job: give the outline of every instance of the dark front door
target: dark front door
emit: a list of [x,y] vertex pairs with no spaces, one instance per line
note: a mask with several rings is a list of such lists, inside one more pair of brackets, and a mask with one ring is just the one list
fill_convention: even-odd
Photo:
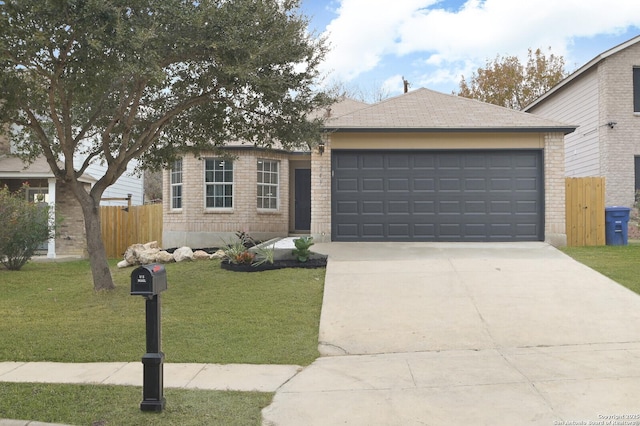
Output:
[[311,216],[311,169],[295,169],[295,229],[299,231],[304,230],[310,230]]

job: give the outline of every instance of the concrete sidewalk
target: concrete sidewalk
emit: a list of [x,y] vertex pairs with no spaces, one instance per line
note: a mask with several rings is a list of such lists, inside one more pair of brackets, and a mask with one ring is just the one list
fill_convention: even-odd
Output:
[[[171,388],[270,392],[274,392],[303,368],[295,365],[214,364],[178,364],[166,363],[164,367],[164,388]],[[19,362],[0,362],[0,382],[60,383],[73,384],[87,384],[143,386],[143,366],[141,362],[83,363]]]
[[318,251],[329,255],[320,328],[320,350],[324,355],[277,390],[273,403],[263,410],[264,425],[445,425],[544,425],[577,424],[640,424],[640,296],[543,243],[494,244],[404,243],[332,243],[313,246]]

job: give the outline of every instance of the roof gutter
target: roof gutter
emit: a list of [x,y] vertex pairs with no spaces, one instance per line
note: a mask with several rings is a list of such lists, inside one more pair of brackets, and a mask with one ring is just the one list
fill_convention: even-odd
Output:
[[565,135],[574,132],[578,126],[563,126],[561,127],[518,127],[512,128],[508,127],[500,128],[386,128],[356,127],[325,127],[322,132],[329,133],[337,132],[344,133],[542,133],[562,133]]

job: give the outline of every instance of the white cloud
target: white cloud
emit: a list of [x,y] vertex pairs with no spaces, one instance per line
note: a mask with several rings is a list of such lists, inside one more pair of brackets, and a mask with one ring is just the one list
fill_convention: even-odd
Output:
[[[528,48],[551,47],[554,54],[565,56],[567,63],[571,63],[570,51],[575,38],[624,32],[630,25],[640,27],[640,1],[636,0],[483,0],[469,0],[458,8],[452,8],[447,1],[429,0],[340,0],[337,16],[327,27],[332,50],[327,57],[324,70],[333,72],[333,78],[344,81],[349,81],[386,63],[391,64],[411,58],[413,63],[420,63],[422,70],[414,65],[414,79],[419,75],[422,82],[453,80],[457,83],[462,72],[466,75],[497,55],[516,55],[525,59]],[[407,71],[390,68],[389,74]]]
[[331,22],[326,28],[331,48],[325,63],[325,70],[334,73],[337,78],[348,81],[360,74],[377,66],[382,56],[393,52],[399,29],[403,27],[403,22],[412,12],[425,3],[431,4],[435,1],[415,0],[402,0],[390,5],[389,2],[378,0],[342,0],[341,4],[337,11],[338,17]]

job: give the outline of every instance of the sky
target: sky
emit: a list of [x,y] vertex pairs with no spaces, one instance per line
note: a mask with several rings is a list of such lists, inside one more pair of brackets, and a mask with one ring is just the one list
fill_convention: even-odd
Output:
[[395,96],[403,92],[403,77],[410,83],[410,90],[423,87],[446,93],[458,90],[461,77],[470,78],[473,72],[498,56],[518,56],[522,63],[526,62],[527,50],[540,48],[547,53],[564,56],[566,72],[572,72],[607,50],[640,34],[640,0],[301,0],[301,10],[310,20],[310,32],[327,38],[330,49],[321,68],[326,86],[340,85],[371,99],[380,95]]

